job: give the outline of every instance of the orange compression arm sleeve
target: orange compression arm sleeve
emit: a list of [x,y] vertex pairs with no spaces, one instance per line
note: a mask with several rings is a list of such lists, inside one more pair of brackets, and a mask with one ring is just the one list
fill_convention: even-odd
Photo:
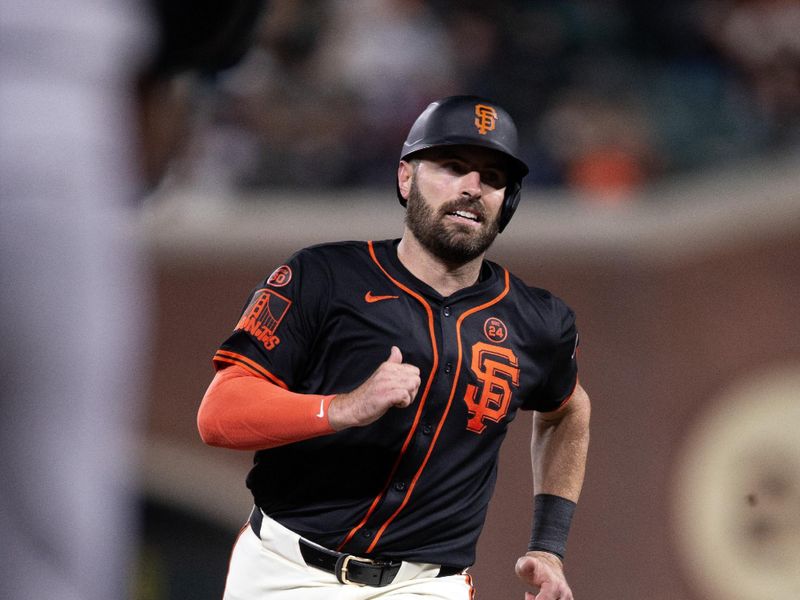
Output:
[[217,372],[202,401],[197,418],[200,435],[205,443],[214,446],[240,450],[256,450],[270,448],[319,436],[334,433],[328,421],[328,408],[334,395],[300,394],[288,391],[237,366],[230,366]]

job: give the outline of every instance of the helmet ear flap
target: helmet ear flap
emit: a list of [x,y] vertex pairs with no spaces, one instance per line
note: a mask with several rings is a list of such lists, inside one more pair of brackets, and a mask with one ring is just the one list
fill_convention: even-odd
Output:
[[508,223],[511,219],[519,203],[521,194],[521,180],[517,179],[509,182],[507,185],[498,225],[499,232],[503,231]]

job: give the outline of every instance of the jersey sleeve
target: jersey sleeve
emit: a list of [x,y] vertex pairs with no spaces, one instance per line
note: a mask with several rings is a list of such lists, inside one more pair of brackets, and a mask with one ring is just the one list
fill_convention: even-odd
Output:
[[536,402],[531,406],[524,406],[542,412],[548,412],[559,409],[571,395],[576,386],[578,373],[577,354],[579,339],[574,312],[562,301],[556,297],[552,297],[553,307],[553,331],[550,367],[548,373],[536,395]]
[[286,389],[293,390],[305,367],[317,327],[326,306],[330,285],[327,268],[308,251],[301,251],[293,256],[284,264],[278,267],[252,290],[231,334],[214,354],[214,366],[218,370],[229,365],[237,365]]

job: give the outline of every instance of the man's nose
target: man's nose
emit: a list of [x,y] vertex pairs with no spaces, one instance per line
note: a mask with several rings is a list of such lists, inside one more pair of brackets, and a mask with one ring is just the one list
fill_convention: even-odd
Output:
[[476,170],[465,173],[461,178],[461,193],[465,195],[480,197],[481,193],[481,182],[480,173]]

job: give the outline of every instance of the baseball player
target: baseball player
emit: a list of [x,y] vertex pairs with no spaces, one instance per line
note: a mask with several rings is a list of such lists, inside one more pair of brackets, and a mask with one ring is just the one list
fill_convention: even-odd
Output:
[[371,598],[469,600],[475,596],[469,571],[495,482],[499,449],[509,425],[520,409],[533,411],[534,526],[528,551],[516,564],[516,574],[531,587],[526,600],[569,600],[573,597],[561,567],[570,523],[582,485],[588,442],[589,398],[577,381],[576,351],[578,340],[573,311],[546,290],[530,287],[483,255],[515,211],[527,166],[517,156],[517,131],[509,115],[491,100],[457,95],[432,103],[416,120],[403,147],[397,173],[397,196],[408,211],[401,240],[333,243],[302,249],[263,280],[252,292],[233,332],[214,355],[216,374],[201,404],[197,421],[203,441],[214,446],[255,451],[254,465],[246,480],[256,504],[233,549],[224,598],[228,600],[366,600]]

